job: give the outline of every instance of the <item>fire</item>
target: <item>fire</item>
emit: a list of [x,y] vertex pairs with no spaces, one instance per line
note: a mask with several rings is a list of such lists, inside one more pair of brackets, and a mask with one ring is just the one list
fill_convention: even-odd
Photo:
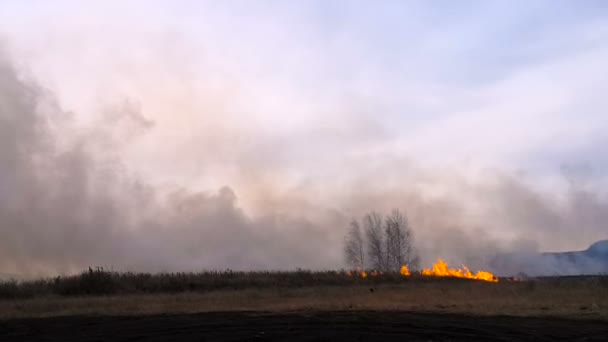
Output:
[[478,271],[475,274],[469,270],[470,269],[463,265],[464,270],[460,269],[449,269],[447,263],[440,259],[438,259],[438,262],[434,264],[432,269],[426,269],[422,270],[421,274],[425,276],[452,277],[471,279],[482,280],[492,282],[498,282],[498,280],[492,273],[485,271]]
[[362,277],[363,278],[367,278],[368,274],[366,273],[362,267],[357,267],[356,269],[356,273]]
[[357,267],[356,270],[352,271],[346,271],[344,274],[348,277],[350,278],[354,276],[361,276],[362,278],[366,278],[369,276],[367,275],[376,276],[381,273],[374,271],[370,273],[372,274],[369,274],[362,269],[361,267]]
[[[448,268],[448,264],[439,258],[438,260],[431,269],[423,269],[419,274],[423,276],[446,277],[452,277],[469,279],[480,280],[491,282],[498,282],[498,278],[493,274],[487,271],[480,270],[474,273],[465,265],[462,266],[463,269],[452,269]],[[381,276],[383,273],[379,271],[373,270],[368,273],[364,271],[362,267],[358,267],[353,271],[344,272],[347,277],[359,276],[366,279],[369,276],[374,277]],[[411,276],[412,274],[407,266],[403,265],[400,269],[400,274],[405,277]],[[515,278],[514,281],[520,280]]]

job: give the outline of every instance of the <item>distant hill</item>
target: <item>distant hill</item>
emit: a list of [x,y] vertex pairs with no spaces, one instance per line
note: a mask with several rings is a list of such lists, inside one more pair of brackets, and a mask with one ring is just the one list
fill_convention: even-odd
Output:
[[576,275],[608,274],[608,240],[603,240],[594,243],[587,249],[583,251],[577,251],[553,253],[528,254],[524,253],[513,253],[497,255],[490,263],[490,267],[495,273],[505,276],[509,276],[521,273],[533,276]]

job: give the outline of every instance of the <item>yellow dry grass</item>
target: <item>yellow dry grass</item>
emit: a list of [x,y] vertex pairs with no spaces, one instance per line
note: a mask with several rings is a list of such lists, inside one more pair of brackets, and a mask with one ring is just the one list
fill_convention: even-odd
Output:
[[220,290],[203,293],[152,294],[144,295],[62,297],[56,296],[17,300],[0,300],[0,319],[73,315],[137,315],[226,311],[268,311],[272,312],[291,311],[379,310],[388,310],[457,313],[480,315],[548,316],[608,320],[608,287],[604,284],[591,282],[569,283],[502,282],[497,284],[474,281],[446,281],[428,282],[407,282],[397,285],[382,285],[373,287],[373,293],[368,286],[357,285],[349,286],[315,286],[299,288],[275,288],[232,290]]

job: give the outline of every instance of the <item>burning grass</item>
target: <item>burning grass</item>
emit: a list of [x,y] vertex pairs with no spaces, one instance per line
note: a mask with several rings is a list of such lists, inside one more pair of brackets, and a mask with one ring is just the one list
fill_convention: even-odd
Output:
[[156,293],[201,292],[222,289],[238,290],[248,288],[262,288],[269,287],[292,288],[323,285],[343,286],[357,284],[375,285],[380,284],[398,284],[413,276],[462,278],[498,282],[498,278],[486,271],[478,271],[475,275],[464,265],[465,271],[458,269],[449,269],[447,264],[440,259],[431,269],[425,269],[420,272],[412,273],[404,264],[398,272],[386,272],[357,270],[353,271],[321,271],[315,272],[303,270],[292,272],[234,272],[230,270],[194,273],[165,273],[155,274],[106,271],[102,268],[90,269],[78,275],[59,277],[20,282],[14,281],[0,282],[0,299],[21,299],[53,295],[66,296],[139,294]]
[[[399,284],[413,277],[448,277],[474,279],[490,281],[498,281],[491,273],[481,271],[474,275],[468,270],[464,273],[460,270],[447,269],[447,264],[441,261],[430,270],[424,270],[419,273],[413,273],[405,266],[401,267],[400,272],[357,271],[328,271],[314,272],[302,270],[291,272],[234,272],[229,270],[221,272],[179,273],[162,273],[158,274],[140,273],[123,273],[107,271],[102,268],[91,269],[78,275],[59,277],[20,282],[14,281],[0,282],[0,299],[22,299],[52,295],[63,296],[144,294],[157,293],[202,292],[225,289],[234,290],[275,287],[282,288],[294,288],[316,286],[336,286],[394,284]],[[482,273],[488,274],[483,279],[478,276]]]
[[487,271],[480,270],[475,273],[472,272],[467,266],[463,265],[463,269],[450,269],[447,263],[440,259],[438,259],[437,263],[433,265],[432,269],[425,269],[420,273],[424,276],[447,277],[462,278],[492,282],[498,282],[498,278],[493,274]]

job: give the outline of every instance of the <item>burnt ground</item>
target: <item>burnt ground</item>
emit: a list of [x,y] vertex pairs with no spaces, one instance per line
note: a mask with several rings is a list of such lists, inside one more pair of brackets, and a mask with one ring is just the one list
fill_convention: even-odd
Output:
[[207,341],[368,341],[372,340],[385,341],[423,340],[428,341],[490,340],[505,341],[521,340],[550,341],[558,340],[603,341],[608,339],[608,321],[572,320],[552,318],[532,318],[501,316],[493,317],[479,317],[463,315],[401,312],[371,312],[349,311],[345,312],[319,312],[275,313],[238,312],[143,316],[107,317],[78,316],[0,321],[0,341]]

